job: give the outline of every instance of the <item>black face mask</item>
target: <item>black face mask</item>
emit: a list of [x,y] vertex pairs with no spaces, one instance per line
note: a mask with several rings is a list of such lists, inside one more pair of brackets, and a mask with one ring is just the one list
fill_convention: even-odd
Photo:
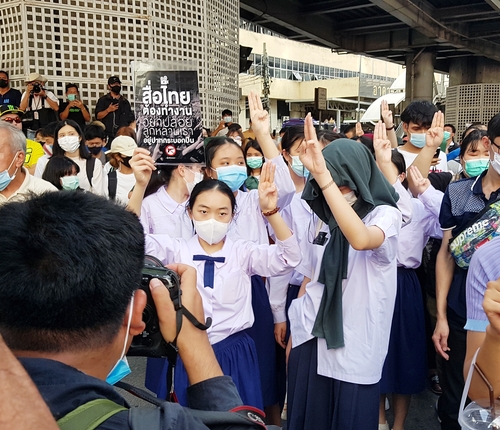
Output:
[[113,86],[111,87],[111,91],[116,94],[120,94],[121,90],[121,86],[117,85],[118,86]]
[[90,153],[94,155],[98,155],[102,150],[102,147],[87,147]]
[[0,88],[4,88],[8,87],[8,81],[4,79],[0,79]]
[[125,166],[129,168],[130,168],[130,159],[133,157],[123,157],[121,163]]

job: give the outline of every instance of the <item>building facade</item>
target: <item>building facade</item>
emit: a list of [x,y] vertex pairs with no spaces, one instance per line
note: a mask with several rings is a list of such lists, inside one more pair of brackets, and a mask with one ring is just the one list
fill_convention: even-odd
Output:
[[229,0],[48,0],[0,0],[0,20],[3,30],[0,57],[0,68],[9,72],[13,87],[21,89],[25,87],[24,78],[32,72],[38,72],[48,78],[47,87],[62,99],[66,83],[75,83],[79,84],[82,100],[93,110],[98,98],[107,92],[106,85],[109,76],[118,75],[122,81],[124,95],[132,102],[133,94],[130,62],[135,60],[190,61],[197,64],[204,119],[205,123],[214,123],[220,116],[221,110],[225,108],[236,110],[238,105],[238,69],[239,47],[238,43],[239,3]]

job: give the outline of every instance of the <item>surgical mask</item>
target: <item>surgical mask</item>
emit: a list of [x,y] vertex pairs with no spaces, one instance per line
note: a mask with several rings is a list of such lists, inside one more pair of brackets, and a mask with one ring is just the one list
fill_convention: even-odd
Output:
[[254,169],[261,168],[263,164],[263,160],[262,157],[255,156],[253,157],[247,157],[246,160],[248,167],[251,167],[249,168]]
[[193,219],[193,223],[197,234],[202,239],[210,245],[216,244],[220,242],[227,234],[230,223],[223,223],[212,218],[204,221],[197,221]]
[[60,178],[62,188],[65,190],[75,190],[79,188],[79,178],[76,176],[65,176]]
[[188,189],[188,193],[191,194],[195,186],[203,180],[203,174],[199,172],[195,172],[191,171],[193,173],[194,177],[195,178],[191,181],[187,181],[185,177],[183,178],[186,183],[187,189]]
[[131,373],[131,370],[125,355],[126,351],[133,310],[134,301],[134,297],[133,295],[129,307],[129,316],[127,325],[127,329],[124,343],[120,359],[116,363],[109,373],[106,378],[106,382],[111,385],[113,385]]
[[494,152],[494,159],[492,162],[490,159],[490,163],[494,170],[499,174],[500,174],[500,154]]
[[247,171],[245,166],[229,165],[231,166],[225,166],[214,169],[217,173],[218,179],[228,185],[233,192],[237,191],[243,184],[247,177]]
[[410,143],[414,146],[418,148],[422,148],[425,146],[426,140],[426,133],[411,133],[410,136]]
[[446,152],[447,144],[447,140],[450,138],[451,134],[450,132],[446,131],[444,131],[444,136],[442,142],[440,146],[441,151]]
[[474,177],[478,176],[486,170],[487,170],[490,163],[490,162],[489,158],[481,158],[477,159],[469,160],[465,161],[465,171],[469,177]]
[[13,164],[17,156],[18,152],[17,151],[12,161],[7,169],[1,172],[0,173],[0,192],[6,189],[7,187],[11,182],[14,178],[17,172],[17,168],[16,170],[12,176],[12,178],[9,174],[9,170]]
[[224,124],[225,123],[231,123],[232,121],[232,117],[230,116],[227,116],[223,117]]
[[301,161],[299,156],[291,156],[292,160],[292,162],[291,167],[295,174],[300,177],[307,178],[309,175],[309,171],[304,166],[302,162]]
[[69,102],[76,100],[76,97],[78,97],[74,94],[68,94],[67,97],[68,101],[71,101]]
[[235,136],[231,138],[240,146],[242,145],[242,140],[240,136]]
[[62,149],[66,152],[71,153],[75,152],[79,147],[80,145],[80,137],[78,136],[65,136],[58,139],[58,143],[61,148]]
[[349,193],[343,194],[343,196],[351,207],[352,207],[357,200],[357,198],[354,191],[350,191]]
[[4,88],[8,87],[8,81],[4,79],[0,79],[0,88]]

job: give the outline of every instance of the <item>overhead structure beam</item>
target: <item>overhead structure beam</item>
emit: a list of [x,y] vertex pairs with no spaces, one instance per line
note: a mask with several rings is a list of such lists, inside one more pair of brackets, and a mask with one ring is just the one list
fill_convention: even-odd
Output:
[[369,8],[375,7],[375,5],[362,0],[356,0],[352,1],[343,1],[339,2],[327,1],[308,5],[302,8],[304,14],[316,15],[317,14],[329,14]]

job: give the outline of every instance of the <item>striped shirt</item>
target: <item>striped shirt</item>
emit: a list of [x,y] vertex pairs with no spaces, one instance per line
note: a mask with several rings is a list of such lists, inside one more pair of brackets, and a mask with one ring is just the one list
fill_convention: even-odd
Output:
[[500,237],[498,237],[479,248],[474,254],[469,267],[466,286],[467,322],[465,326],[465,330],[480,332],[485,332],[487,326],[489,322],[482,305],[486,288],[489,281],[497,280],[500,276],[499,254],[500,252]]

